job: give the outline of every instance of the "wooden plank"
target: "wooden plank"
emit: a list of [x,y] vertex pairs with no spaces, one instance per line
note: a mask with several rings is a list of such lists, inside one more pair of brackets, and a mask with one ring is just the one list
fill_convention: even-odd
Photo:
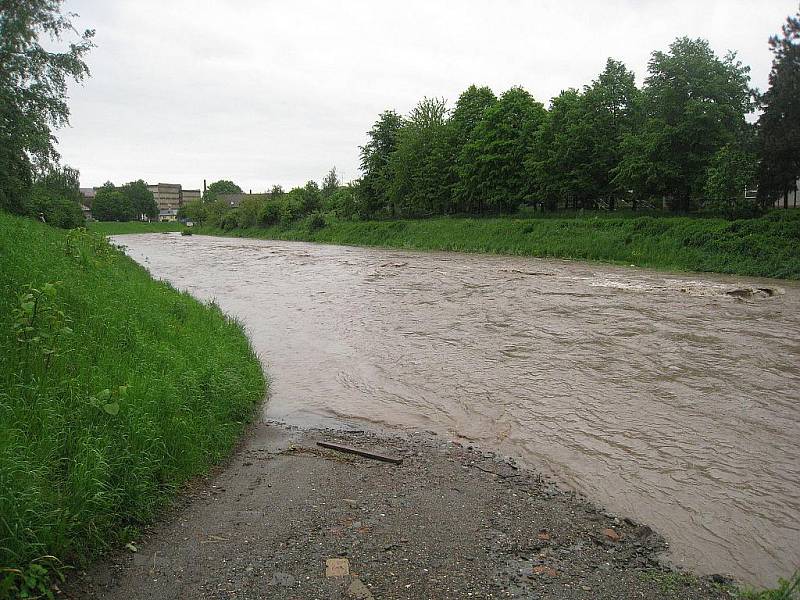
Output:
[[334,450],[341,452],[354,454],[360,456],[371,459],[390,463],[398,465],[402,463],[403,458],[396,458],[378,454],[368,451],[329,442],[319,441],[317,445],[324,448]]

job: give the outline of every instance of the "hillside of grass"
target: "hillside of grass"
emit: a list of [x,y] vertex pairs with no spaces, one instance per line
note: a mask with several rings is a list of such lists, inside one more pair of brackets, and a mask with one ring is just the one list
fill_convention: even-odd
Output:
[[240,325],[213,306],[205,305],[165,283],[152,280],[146,271],[109,244],[103,236],[82,230],[64,231],[0,212],[0,549],[0,597],[33,593],[46,574],[87,560],[113,544],[127,543],[185,481],[203,472],[228,454],[266,391],[261,365]]
[[791,279],[800,279],[800,211],[774,211],[760,218],[733,220],[719,218],[652,216],[574,216],[566,218],[438,218],[422,220],[375,221],[345,221],[328,218],[321,222],[312,218],[298,221],[289,226],[225,230],[207,227],[194,227],[194,233],[285,240],[301,240],[335,244],[400,248],[408,249],[477,252],[597,261],[676,271],[699,271]]
[[184,226],[178,222],[149,222],[131,221],[127,222],[109,221],[92,221],[87,224],[87,228],[91,231],[106,235],[128,234],[135,233],[148,233],[171,232],[180,231]]

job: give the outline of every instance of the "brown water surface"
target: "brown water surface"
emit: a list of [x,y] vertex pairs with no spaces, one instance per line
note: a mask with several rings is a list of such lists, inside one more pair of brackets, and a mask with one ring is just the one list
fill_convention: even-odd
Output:
[[614,511],[654,526],[670,540],[673,561],[699,571],[731,573],[751,584],[771,584],[800,565],[800,287],[797,283],[695,274],[676,275],[602,265],[540,259],[445,253],[422,253],[215,237],[152,234],[121,236],[116,241],[154,274],[206,301],[211,299],[244,322],[273,380],[265,417],[297,424],[341,422],[431,430],[500,451],[552,472],[558,479]]

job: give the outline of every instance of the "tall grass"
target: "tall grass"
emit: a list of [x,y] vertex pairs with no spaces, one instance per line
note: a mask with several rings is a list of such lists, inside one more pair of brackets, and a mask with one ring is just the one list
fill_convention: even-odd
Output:
[[115,542],[127,542],[179,486],[227,454],[266,392],[261,366],[240,326],[219,311],[150,278],[146,271],[113,247],[102,236],[81,230],[61,231],[33,221],[0,213],[0,550],[0,595],[20,593],[26,584],[20,575],[36,573],[55,564],[82,562]]
[[310,227],[308,221],[298,221],[292,226],[223,231],[206,227],[195,228],[196,233],[273,239],[302,240],[336,244],[521,255],[598,261],[680,271],[701,271],[793,279],[800,279],[800,211],[776,211],[759,218],[729,221],[721,218],[632,216],[615,217],[573,216],[566,218],[438,218],[422,220],[378,221],[342,221],[329,219],[323,228]]

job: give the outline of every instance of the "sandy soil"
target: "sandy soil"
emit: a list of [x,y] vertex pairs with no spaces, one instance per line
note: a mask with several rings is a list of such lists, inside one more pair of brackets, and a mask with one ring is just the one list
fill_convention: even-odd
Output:
[[[559,488],[537,473],[519,468],[510,460],[425,433],[411,435],[295,429],[276,424],[258,424],[253,429],[229,464],[182,495],[164,518],[135,543],[138,551],[118,551],[84,572],[76,573],[61,589],[61,597],[154,600],[184,598],[352,599],[571,598],[728,598],[728,593],[711,578],[699,579],[671,571],[661,557],[665,543],[652,529],[610,514]],[[318,448],[320,440],[342,443],[403,458],[401,466]]]

